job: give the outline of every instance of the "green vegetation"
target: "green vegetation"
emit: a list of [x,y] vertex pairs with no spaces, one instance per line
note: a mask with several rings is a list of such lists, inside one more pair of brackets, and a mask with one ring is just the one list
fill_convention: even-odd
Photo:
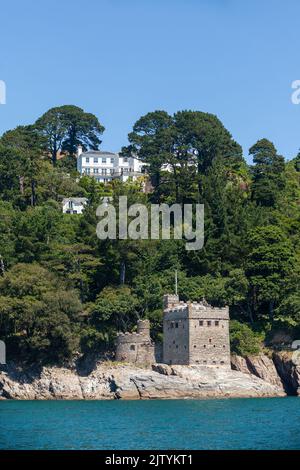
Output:
[[236,320],[232,320],[230,324],[230,328],[231,350],[232,352],[242,356],[254,355],[260,352],[261,344],[262,337],[258,334],[254,332],[247,324],[241,323]]
[[[96,117],[74,106],[63,106],[47,111],[34,125],[18,127],[4,134],[0,140],[0,337],[7,342],[8,356],[43,362],[60,362],[71,359],[79,353],[99,352],[111,348],[117,331],[134,329],[138,317],[148,317],[152,323],[153,338],[160,340],[162,332],[162,294],[174,290],[174,269],[178,269],[179,293],[182,299],[200,300],[203,296],[214,305],[229,305],[232,320],[231,333],[233,350],[240,354],[253,354],[259,351],[264,339],[277,330],[298,334],[300,320],[300,210],[300,187],[299,154],[293,161],[285,162],[268,139],[261,139],[250,148],[253,165],[246,164],[241,149],[216,116],[207,113],[188,111],[177,112],[172,116],[163,111],[149,113],[138,120],[129,136],[129,145],[121,150],[124,155],[135,154],[147,164],[153,191],[148,194],[142,193],[140,181],[123,183],[115,181],[105,186],[89,177],[77,178],[75,155],[78,143],[85,149],[98,148],[104,128]],[[99,240],[96,236],[96,208],[104,196],[112,196],[116,203],[118,195],[127,195],[129,203],[205,203],[205,244],[201,251],[186,251],[184,241],[176,240]],[[70,196],[87,197],[89,202],[82,216],[62,214],[61,199]],[[173,172],[165,171],[163,164],[169,164]],[[61,151],[65,158],[56,159]]]

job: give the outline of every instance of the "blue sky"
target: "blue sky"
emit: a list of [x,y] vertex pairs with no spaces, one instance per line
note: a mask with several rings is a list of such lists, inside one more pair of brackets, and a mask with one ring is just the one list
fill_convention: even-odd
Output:
[[129,0],[11,0],[2,4],[0,12],[0,79],[7,83],[7,105],[0,105],[0,134],[20,124],[32,123],[50,107],[66,104],[75,104],[97,115],[106,130],[103,137],[103,149],[116,151],[127,142],[127,135],[135,121],[142,115],[156,109],[163,109],[171,113],[185,108],[215,113],[243,147],[246,157],[250,146],[260,138],[266,137],[273,141],[280,152],[287,158],[294,157],[300,146],[300,107],[291,103],[291,82],[300,78],[299,34],[300,18],[300,2],[295,0]]

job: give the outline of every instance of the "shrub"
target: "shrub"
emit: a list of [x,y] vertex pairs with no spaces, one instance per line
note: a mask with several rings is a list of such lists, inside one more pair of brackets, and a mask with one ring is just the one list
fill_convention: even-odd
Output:
[[247,324],[238,322],[237,320],[232,320],[230,323],[230,334],[231,350],[232,352],[242,356],[245,356],[259,353],[262,339],[260,335],[254,332]]

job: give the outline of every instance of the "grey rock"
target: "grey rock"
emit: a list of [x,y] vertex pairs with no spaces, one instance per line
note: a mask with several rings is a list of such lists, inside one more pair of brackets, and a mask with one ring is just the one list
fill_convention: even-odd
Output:
[[256,397],[281,396],[285,395],[281,387],[265,381],[253,374],[221,368],[197,366],[170,366],[163,364],[155,364],[151,368],[145,369],[129,365],[116,365],[106,362],[98,363],[93,371],[87,375],[78,375],[76,369],[59,368],[55,367],[42,369],[39,374],[30,374],[20,371],[16,374],[14,368],[7,367],[6,371],[0,372],[0,397],[8,399],[144,399],[238,397]]
[[285,389],[288,394],[300,396],[300,365],[293,361],[293,351],[285,351],[283,352],[273,353],[273,360],[279,376],[284,385]]
[[282,381],[277,371],[273,360],[264,354],[259,354],[261,355],[243,357],[232,355],[231,359],[232,369],[242,372],[246,374],[252,374],[260,378],[269,383],[274,385],[283,390],[284,390],[284,386]]

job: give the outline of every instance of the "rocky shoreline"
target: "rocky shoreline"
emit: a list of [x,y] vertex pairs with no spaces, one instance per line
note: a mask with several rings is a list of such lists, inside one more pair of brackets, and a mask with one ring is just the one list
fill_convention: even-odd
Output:
[[277,353],[272,359],[264,355],[244,358],[237,356],[232,357],[232,370],[221,369],[197,366],[169,366],[165,364],[154,364],[148,368],[137,367],[131,364],[114,363],[109,361],[95,362],[92,368],[60,367],[26,368],[11,364],[2,367],[0,371],[0,399],[38,400],[67,399],[78,400],[133,399],[174,399],[197,398],[252,397],[281,397],[287,394],[300,395],[300,368],[293,364],[290,355],[286,353],[282,354]]

